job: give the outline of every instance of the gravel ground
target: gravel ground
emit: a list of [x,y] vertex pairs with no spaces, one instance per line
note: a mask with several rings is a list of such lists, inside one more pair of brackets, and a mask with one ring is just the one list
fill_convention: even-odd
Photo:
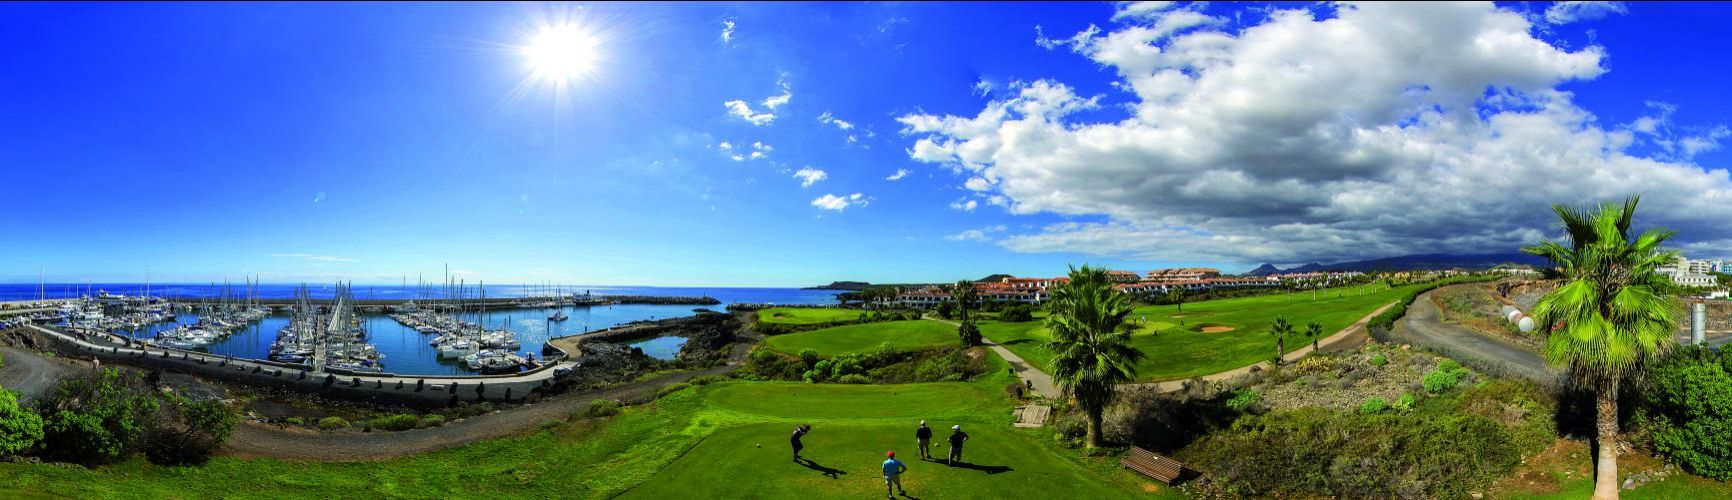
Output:
[[23,400],[29,401],[51,390],[58,381],[87,369],[87,364],[79,362],[72,362],[61,359],[50,359],[36,352],[10,347],[0,347],[0,355],[4,355],[4,366],[0,368],[0,387],[19,392]]

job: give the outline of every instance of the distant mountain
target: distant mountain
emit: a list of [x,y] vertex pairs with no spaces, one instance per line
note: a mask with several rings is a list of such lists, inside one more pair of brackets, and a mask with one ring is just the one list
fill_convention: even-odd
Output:
[[873,285],[867,282],[845,281],[835,281],[828,285],[802,288],[808,290],[834,290],[857,291],[865,290]]
[[1014,278],[1014,276],[1009,274],[993,274],[976,281],[976,283],[997,283],[1006,278]]
[[1270,264],[1264,264],[1245,275],[1260,276],[1278,273],[1332,271],[1349,271],[1372,272],[1459,269],[1478,270],[1490,269],[1502,264],[1512,264],[1544,267],[1549,264],[1541,257],[1523,253],[1501,253],[1495,254],[1460,255],[1450,254],[1422,254],[1329,264],[1312,263],[1282,270]]

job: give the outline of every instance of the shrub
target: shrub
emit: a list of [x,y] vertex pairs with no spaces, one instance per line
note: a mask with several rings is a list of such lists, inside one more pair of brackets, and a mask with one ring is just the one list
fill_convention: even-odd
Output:
[[1400,412],[1407,412],[1412,410],[1416,402],[1416,398],[1411,394],[1404,393],[1393,402],[1390,406],[1393,409]]
[[292,416],[285,419],[285,422],[288,424],[298,426],[305,426],[305,421],[302,417],[298,416]]
[[1438,364],[1438,369],[1446,371],[1455,372],[1462,371],[1462,366],[1455,359],[1443,358]]
[[373,419],[367,422],[370,428],[391,431],[403,431],[417,428],[420,418],[413,414],[406,414],[395,414],[384,417]]
[[836,379],[836,383],[847,384],[869,384],[873,381],[869,377],[859,374],[847,374]]
[[935,311],[940,318],[947,319],[952,319],[955,314],[955,304],[949,301],[938,304]]
[[442,426],[446,420],[445,416],[438,414],[430,414],[423,417],[420,423],[420,427],[425,428]]
[[154,424],[159,406],[148,390],[140,387],[136,376],[110,368],[100,372],[62,381],[49,396],[38,403],[38,413],[44,418],[42,448],[48,458],[87,464],[97,464],[114,462],[136,450],[150,425]]
[[654,398],[659,399],[667,395],[692,387],[686,383],[674,383],[662,387],[656,390]]
[[350,427],[350,423],[346,420],[340,417],[334,416],[330,416],[319,420],[317,424],[320,429],[331,430],[346,428]]
[[817,351],[812,348],[801,349],[798,355],[801,361],[807,367],[811,368],[816,366],[820,361],[820,357]]
[[918,363],[914,372],[914,381],[921,382],[954,381],[964,380],[972,374],[969,361],[961,349],[947,349],[938,354],[929,356]]
[[1375,414],[1383,412],[1389,406],[1387,401],[1381,397],[1373,396],[1363,401],[1359,408],[1359,413],[1364,414]]
[[1005,308],[999,315],[999,320],[1009,322],[1025,322],[1033,320],[1033,310],[1032,306],[1025,304],[1017,304]]
[[152,462],[160,464],[197,464],[205,462],[226,440],[232,433],[237,417],[234,411],[219,401],[195,401],[172,393],[167,395],[167,405],[163,405],[156,425],[151,427],[145,438],[144,453]]
[[982,345],[983,341],[983,337],[978,328],[972,321],[962,323],[958,328],[959,341],[963,347],[972,347]]
[[1381,367],[1387,364],[1388,360],[1384,355],[1378,354],[1371,358],[1370,362],[1372,365]]
[[1444,392],[1455,388],[1459,381],[1459,372],[1448,371],[1440,369],[1436,369],[1429,372],[1425,373],[1422,379],[1422,383],[1425,390],[1434,394]]
[[585,413],[586,417],[605,417],[617,415],[621,412],[621,405],[619,401],[602,399],[591,400]]
[[31,448],[43,439],[43,421],[38,415],[21,406],[16,393],[0,388],[0,457],[20,453]]
[[1726,431],[1732,427],[1732,351],[1707,349],[1695,345],[1681,349],[1652,368],[1646,375],[1653,389],[1643,392],[1636,420],[1649,421],[1644,427],[1651,429],[1653,449],[1668,460],[1693,473],[1724,481],[1732,478],[1732,434]]
[[1226,405],[1233,410],[1242,411],[1246,411],[1260,400],[1260,393],[1250,389],[1242,388],[1234,391],[1232,397],[1227,401]]
[[1522,458],[1508,431],[1494,421],[1475,415],[1369,415],[1317,408],[1302,408],[1240,418],[1230,429],[1210,434],[1175,455],[1210,472],[1198,485],[1202,497],[1322,497],[1375,498],[1412,497],[1460,498],[1515,469]]
[[728,380],[730,377],[725,374],[718,374],[714,375],[708,375],[696,377],[688,380],[688,384],[700,386]]

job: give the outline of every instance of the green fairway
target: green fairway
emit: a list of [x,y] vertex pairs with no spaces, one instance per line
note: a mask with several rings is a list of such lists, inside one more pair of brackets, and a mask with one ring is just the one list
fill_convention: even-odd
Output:
[[862,311],[849,309],[835,308],[808,308],[778,307],[759,310],[757,314],[760,322],[782,324],[801,325],[853,320],[858,319]]
[[887,341],[904,350],[920,349],[957,344],[958,338],[955,326],[940,322],[920,320],[895,321],[850,325],[768,337],[765,343],[772,348],[785,353],[796,353],[807,348],[815,349],[821,356],[832,356],[850,352],[864,352]]
[[[1180,379],[1226,371],[1272,358],[1276,350],[1275,338],[1266,332],[1276,316],[1284,316],[1299,330],[1285,342],[1288,352],[1311,342],[1302,335],[1306,323],[1317,320],[1323,327],[1325,337],[1333,334],[1359,320],[1381,306],[1397,301],[1408,292],[1425,285],[1408,285],[1359,295],[1358,287],[1329,289],[1327,295],[1315,298],[1309,293],[1285,294],[1185,303],[1182,314],[1176,305],[1138,307],[1128,318],[1139,326],[1131,342],[1147,355],[1137,366],[1139,381],[1156,381]],[[1047,366],[1052,355],[1041,345],[1049,338],[1038,322],[1016,323],[982,322],[980,326],[985,337],[1000,343],[1039,369],[1051,373]]]
[[[1000,410],[1003,403],[1002,396],[972,385],[957,383],[934,383],[879,385],[812,384],[797,382],[761,382],[749,384],[729,384],[710,392],[705,399],[715,407],[762,416],[777,416],[795,419],[871,418],[916,417],[921,418],[962,417],[985,414]],[[995,366],[994,373],[1003,369]]]

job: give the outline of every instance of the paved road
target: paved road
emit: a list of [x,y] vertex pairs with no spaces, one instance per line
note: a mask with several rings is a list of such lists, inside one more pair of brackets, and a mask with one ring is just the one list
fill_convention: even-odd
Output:
[[1475,357],[1482,361],[1502,365],[1514,375],[1538,381],[1546,382],[1556,380],[1557,374],[1547,367],[1542,357],[1536,352],[1514,343],[1468,328],[1442,322],[1439,310],[1431,300],[1431,295],[1450,287],[1445,287],[1420,295],[1411,305],[1403,318],[1397,321],[1395,334],[1400,338],[1409,338],[1418,343],[1445,348],[1454,352]]
[[19,392],[23,400],[29,401],[46,393],[61,379],[79,373],[83,368],[71,362],[58,359],[49,359],[32,351],[7,347],[0,347],[0,355],[4,355],[4,366],[0,368],[0,387]]
[[[996,353],[1008,363],[1025,384],[1032,383],[1035,392],[1046,397],[1056,397],[1060,394],[1051,376],[1035,368],[1007,348],[992,340],[983,336],[984,346]],[[930,320],[937,321],[960,327],[958,322],[928,317],[923,318]]]

